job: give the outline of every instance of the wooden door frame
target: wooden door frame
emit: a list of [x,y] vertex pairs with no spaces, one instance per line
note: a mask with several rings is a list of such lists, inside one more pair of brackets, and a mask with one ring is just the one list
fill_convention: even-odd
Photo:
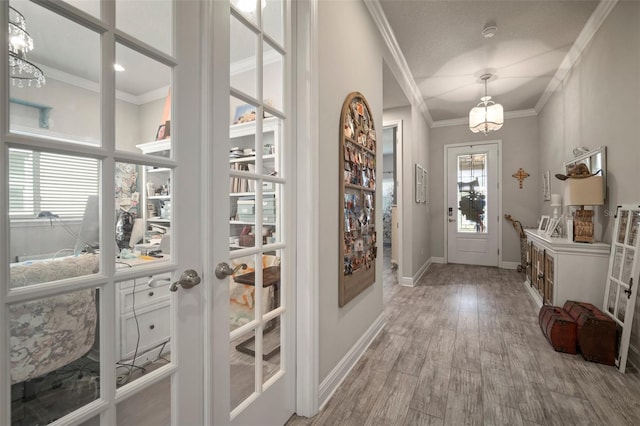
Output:
[[449,204],[448,199],[448,157],[449,149],[453,148],[470,147],[484,145],[496,144],[498,149],[498,167],[497,186],[498,204],[497,208],[498,212],[498,252],[499,250],[497,266],[504,269],[502,241],[502,222],[503,224],[502,214],[502,139],[495,139],[489,140],[450,144],[444,145],[444,172],[443,176],[444,198],[443,211],[444,247],[444,264],[448,263],[448,222],[447,209]]

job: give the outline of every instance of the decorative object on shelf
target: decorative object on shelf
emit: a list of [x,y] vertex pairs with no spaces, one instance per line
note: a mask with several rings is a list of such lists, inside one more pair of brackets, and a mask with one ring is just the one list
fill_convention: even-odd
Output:
[[482,132],[486,135],[491,131],[498,131],[503,125],[504,121],[502,105],[498,104],[491,100],[493,98],[487,95],[487,81],[492,78],[492,74],[485,74],[480,77],[484,82],[485,94],[482,98],[481,96],[481,101],[476,107],[472,108],[469,114],[469,128],[474,133]]
[[237,106],[235,112],[234,117],[233,124],[245,123],[255,121],[256,119],[256,108],[254,105],[242,104],[244,105]]
[[33,39],[26,30],[26,19],[21,13],[11,6],[7,7],[9,12],[8,35],[9,64],[11,83],[22,88],[26,82],[30,88],[33,82],[38,88],[47,83],[44,74],[39,67],[27,59],[27,53],[34,49]]
[[585,205],[595,206],[604,204],[603,183],[603,177],[589,173],[588,167],[584,164],[578,164],[565,176],[565,193],[564,197],[566,206],[580,206],[580,209],[575,212],[574,219],[574,241],[592,243],[594,242],[593,232],[594,228],[593,221],[594,210],[584,210]]
[[544,173],[543,178],[543,201],[547,201],[551,200],[550,187],[550,171],[548,170]]
[[512,175],[512,177],[516,178],[518,180],[519,184],[519,189],[523,189],[523,183],[524,179],[525,179],[531,175],[524,170],[525,169],[519,168],[517,172]]
[[[346,97],[343,105],[339,123],[341,148],[339,158],[341,184],[339,192],[340,220],[339,263],[341,267],[339,286],[339,306],[342,307],[375,282],[375,260],[377,256],[375,221],[376,179],[376,137],[375,126],[368,103],[361,93],[353,92]],[[416,191],[416,200],[423,191],[420,187],[420,192]],[[418,180],[418,165],[416,165],[416,183]],[[423,175],[420,170],[419,176],[422,182]]]
[[157,130],[155,140],[157,141],[166,139],[170,137],[170,120],[166,120],[164,124],[160,125]]

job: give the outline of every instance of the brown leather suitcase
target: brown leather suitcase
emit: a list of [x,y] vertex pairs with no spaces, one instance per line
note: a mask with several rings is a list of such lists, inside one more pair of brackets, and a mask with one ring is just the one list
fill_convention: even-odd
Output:
[[576,347],[577,325],[574,319],[570,316],[560,307],[544,305],[539,312],[539,324],[544,335],[551,345],[556,351],[572,354],[577,354]]
[[586,360],[600,363],[608,365],[614,365],[616,357],[617,337],[617,326],[614,320],[593,305],[588,303],[573,301],[567,301],[564,305],[564,310],[576,321],[577,327],[577,343],[578,349]]

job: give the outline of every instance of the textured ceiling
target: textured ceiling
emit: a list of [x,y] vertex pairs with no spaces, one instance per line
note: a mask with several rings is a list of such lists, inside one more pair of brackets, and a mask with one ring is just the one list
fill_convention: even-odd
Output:
[[[466,1],[450,0],[379,0],[388,21],[434,121],[462,118],[467,116],[470,109],[477,104],[484,91],[480,76],[488,72],[496,76],[488,82],[488,94],[504,106],[506,112],[533,109],[597,5],[598,1],[576,0],[565,1],[557,0]],[[494,38],[484,38],[480,32],[486,25],[495,25],[499,28]]]

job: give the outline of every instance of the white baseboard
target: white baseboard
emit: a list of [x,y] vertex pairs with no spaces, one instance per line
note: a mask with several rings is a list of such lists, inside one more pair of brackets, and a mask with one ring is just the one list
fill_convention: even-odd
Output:
[[432,258],[429,258],[416,273],[413,277],[403,277],[399,285],[410,287],[415,287],[415,286],[426,272],[432,263]]
[[444,264],[445,262],[445,261],[444,257],[433,257],[433,255],[430,259],[430,263],[435,264]]
[[384,327],[384,316],[382,313],[373,323],[369,328],[322,382],[319,389],[319,402],[320,410],[322,410],[336,390],[344,380],[360,358],[364,352]]
[[533,287],[525,280],[523,284],[527,291],[538,308],[541,308],[543,304],[542,298],[541,297]]
[[414,287],[415,285],[412,277],[402,277],[401,282],[400,280],[400,285],[410,287]]
[[513,262],[501,261],[499,267],[503,269],[517,270],[521,265],[521,264],[517,262]]

